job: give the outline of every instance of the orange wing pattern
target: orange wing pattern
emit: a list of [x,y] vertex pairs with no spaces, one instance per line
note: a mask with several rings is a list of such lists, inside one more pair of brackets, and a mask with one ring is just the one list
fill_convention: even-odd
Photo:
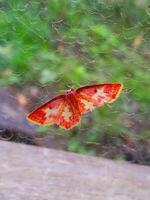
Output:
[[80,121],[81,115],[75,107],[70,104],[69,105],[67,101],[66,103],[63,110],[62,114],[61,114],[58,122],[55,123],[61,127],[66,128],[64,129],[69,129],[73,127],[79,123]]
[[62,96],[59,96],[46,103],[40,107],[35,110],[27,116],[27,119],[31,121],[36,124],[42,125],[51,124],[55,124],[62,127],[67,129],[71,128],[78,123],[79,123],[80,119],[80,116],[74,107],[71,106],[68,102],[65,97],[65,95],[60,95]]
[[88,86],[85,86],[78,89],[76,91],[77,94],[76,97],[78,101],[78,107],[79,107],[82,114],[92,111],[94,108],[102,106],[105,103],[111,103],[117,99],[123,87],[124,86],[120,83],[113,83],[111,84],[100,84]]
[[76,125],[80,122],[81,115],[83,114],[91,111],[95,108],[101,106],[106,102],[107,103],[111,103],[117,99],[122,89],[123,85],[120,83],[114,83],[110,84],[101,84],[86,86],[80,88],[76,90],[72,90],[67,93],[63,95],[58,96],[49,101],[32,112],[26,118],[36,124],[42,125],[51,124],[55,124],[66,129],[69,129]]

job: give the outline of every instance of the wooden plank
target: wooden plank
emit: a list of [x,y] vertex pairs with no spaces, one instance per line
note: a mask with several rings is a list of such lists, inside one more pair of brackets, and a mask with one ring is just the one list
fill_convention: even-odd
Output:
[[5,200],[134,200],[148,200],[150,196],[150,169],[149,167],[119,162],[98,158],[80,155],[73,153],[66,152],[44,148],[20,144],[8,142],[0,141],[0,199]]

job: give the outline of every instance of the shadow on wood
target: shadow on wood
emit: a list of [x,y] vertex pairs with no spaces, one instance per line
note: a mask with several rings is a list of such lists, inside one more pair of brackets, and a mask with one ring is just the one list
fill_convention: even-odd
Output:
[[80,155],[61,151],[14,143],[8,142],[0,141],[0,158],[1,162],[0,169],[0,199],[5,200],[46,200],[134,200],[148,200],[150,196],[150,169],[149,167],[126,163],[116,162],[109,160]]

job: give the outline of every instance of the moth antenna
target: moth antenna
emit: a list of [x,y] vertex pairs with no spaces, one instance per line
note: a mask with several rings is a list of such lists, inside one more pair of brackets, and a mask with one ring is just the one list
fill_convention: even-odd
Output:
[[77,87],[81,87],[81,84],[77,83]]
[[65,85],[67,89],[73,89],[72,85],[71,84],[67,84]]
[[67,91],[65,90],[60,90],[61,93],[65,93]]
[[136,89],[122,89],[122,93],[126,94],[130,93]]

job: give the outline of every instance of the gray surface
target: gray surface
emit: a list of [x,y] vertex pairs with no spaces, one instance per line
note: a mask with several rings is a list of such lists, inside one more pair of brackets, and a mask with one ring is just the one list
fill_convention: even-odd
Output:
[[16,132],[20,134],[20,136],[32,136],[36,134],[35,126],[29,123],[26,119],[26,111],[20,106],[15,97],[16,96],[11,95],[6,89],[2,88],[0,88],[0,135],[7,130],[9,132]]
[[124,163],[98,158],[89,157],[61,151],[55,150],[8,142],[0,141],[0,200],[150,200],[150,167],[142,166],[132,164]]

